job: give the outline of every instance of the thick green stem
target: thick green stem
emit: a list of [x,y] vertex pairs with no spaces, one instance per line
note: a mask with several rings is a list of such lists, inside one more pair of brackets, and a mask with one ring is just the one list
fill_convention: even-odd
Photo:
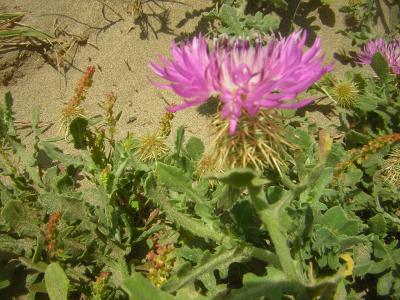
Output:
[[285,235],[281,232],[279,224],[273,211],[269,209],[265,209],[259,212],[261,220],[266,227],[268,231],[275,248],[277,254],[282,268],[284,272],[290,279],[294,279],[300,281],[300,277],[296,269],[295,264],[290,252]]

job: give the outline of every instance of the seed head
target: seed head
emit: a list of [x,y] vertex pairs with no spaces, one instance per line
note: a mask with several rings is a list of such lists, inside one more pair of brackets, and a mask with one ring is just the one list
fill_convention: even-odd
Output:
[[382,165],[382,176],[384,180],[384,181],[396,186],[400,185],[400,147],[395,147],[389,154],[387,159],[385,159]]
[[331,94],[333,98],[337,103],[340,106],[345,108],[349,108],[353,106],[356,101],[359,94],[359,92],[357,86],[354,82],[350,81],[340,81],[335,84],[332,89]]
[[147,162],[148,161],[154,161],[162,157],[168,153],[169,149],[165,141],[165,137],[161,137],[157,134],[150,134],[145,136],[140,139],[138,148],[137,153],[139,160]]

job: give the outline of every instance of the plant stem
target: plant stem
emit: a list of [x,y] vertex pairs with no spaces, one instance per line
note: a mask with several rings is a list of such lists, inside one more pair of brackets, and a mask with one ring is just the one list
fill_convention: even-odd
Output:
[[280,226],[276,218],[275,212],[270,209],[265,209],[259,212],[261,220],[266,227],[268,231],[275,248],[277,254],[282,268],[284,272],[290,279],[294,279],[300,281],[300,277],[296,269],[294,260],[291,255],[290,250],[287,243],[287,239],[280,229]]

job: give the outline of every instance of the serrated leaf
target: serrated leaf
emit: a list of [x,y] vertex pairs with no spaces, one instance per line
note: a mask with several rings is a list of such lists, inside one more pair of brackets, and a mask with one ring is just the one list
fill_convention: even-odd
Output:
[[387,229],[386,225],[386,221],[383,215],[379,213],[380,214],[377,214],[373,217],[369,219],[368,223],[372,232],[378,235],[383,235],[385,234]]
[[32,218],[32,212],[30,212],[26,209],[21,201],[16,200],[12,200],[7,202],[1,212],[1,216],[10,227],[14,230],[21,235],[25,235],[35,237],[41,233],[39,228]]
[[204,145],[202,141],[198,138],[194,137],[191,137],[186,144],[186,145],[185,149],[189,157],[195,161],[199,160],[201,157],[204,151]]
[[185,130],[183,126],[182,126],[177,129],[175,144],[175,152],[176,156],[180,156],[181,149],[184,141],[184,136]]
[[61,163],[66,167],[70,165],[72,165],[76,167],[82,166],[83,163],[80,157],[67,154],[65,154],[53,144],[48,142],[42,142],[39,144],[39,148],[45,152],[48,156],[50,158]]
[[281,271],[272,267],[267,267],[267,275],[261,277],[251,273],[245,274],[243,278],[243,287],[237,290],[233,290],[228,299],[237,300],[264,299],[262,298],[267,297],[269,299],[281,299],[285,289],[285,286],[290,286],[291,283],[288,281],[286,275]]
[[0,234],[0,252],[7,253],[11,253],[17,255],[24,255],[22,254],[29,255],[33,248],[35,243],[33,239],[31,240],[26,238],[22,239],[15,239],[5,234]]
[[151,284],[149,280],[148,280],[138,273],[135,272],[128,278],[123,281],[122,288],[129,296],[133,300],[168,300],[179,299],[171,295],[158,289]]
[[71,121],[71,122],[69,126],[69,131],[73,139],[73,143],[75,148],[78,149],[86,149],[87,145],[86,138],[87,140],[88,120],[82,117],[78,117]]
[[356,184],[360,182],[360,181],[363,176],[363,172],[359,169],[355,167],[351,167],[347,172],[340,177],[340,181],[343,186],[352,187],[354,188]]
[[379,278],[377,285],[377,293],[382,296],[389,295],[390,292],[393,284],[393,279],[392,272],[389,272]]
[[203,203],[205,202],[204,198],[200,195],[192,188],[191,184],[192,180],[184,171],[176,167],[168,165],[158,162],[156,166],[156,172],[157,176],[161,183],[173,190],[184,193],[189,197],[196,202]]
[[376,97],[372,95],[361,95],[359,96],[358,96],[357,100],[354,105],[354,107],[359,109],[362,111],[366,112],[373,111],[376,109],[378,102]]
[[359,231],[358,222],[354,220],[348,218],[344,210],[340,206],[336,206],[331,208],[327,211],[325,213],[321,218],[319,223],[324,226],[332,230],[337,234],[342,234],[346,235],[351,236],[357,235]]
[[211,227],[207,224],[200,220],[179,211],[171,202],[167,197],[167,191],[159,187],[153,177],[149,176],[146,180],[144,187],[146,196],[160,206],[170,220],[179,227],[182,227],[196,236],[202,237],[206,240],[211,240],[215,241],[219,244],[224,243],[227,238],[222,232]]
[[64,271],[59,264],[54,262],[48,265],[46,269],[44,277],[46,286],[46,289],[49,296],[50,300],[68,300],[69,281]]
[[223,25],[229,28],[232,32],[233,33],[240,35],[242,29],[241,24],[234,8],[226,4],[223,4],[220,9],[219,14],[219,18]]
[[236,247],[232,249],[226,249],[222,248],[214,254],[205,254],[200,263],[191,269],[186,269],[186,271],[180,273],[180,274],[170,278],[162,287],[163,290],[170,292],[174,292],[187,285],[188,284],[200,279],[201,280],[206,281],[202,283],[208,286],[216,284],[216,280],[213,274],[214,270],[222,268],[227,269],[231,263],[236,262],[241,262],[250,259],[250,253],[247,248],[240,247]]
[[383,55],[379,52],[376,52],[372,57],[371,62],[371,66],[374,71],[381,80],[386,80],[386,79],[390,73],[390,69],[387,61]]
[[354,130],[350,130],[345,136],[346,143],[350,145],[351,146],[357,146],[360,144],[366,144],[371,139],[368,135],[360,133]]

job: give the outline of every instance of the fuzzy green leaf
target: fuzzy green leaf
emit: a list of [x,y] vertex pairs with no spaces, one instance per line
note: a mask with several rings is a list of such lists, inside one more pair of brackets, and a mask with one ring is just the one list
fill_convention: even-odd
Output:
[[130,299],[135,300],[168,300],[179,299],[169,294],[158,289],[151,284],[149,280],[148,280],[138,273],[133,273],[130,277],[125,280],[122,285],[123,290],[129,295]]
[[198,161],[201,157],[204,151],[204,145],[202,141],[198,138],[194,137],[191,137],[186,144],[186,145],[185,149],[190,158],[194,160],[194,161]]
[[389,295],[390,292],[393,284],[393,279],[392,272],[389,272],[379,278],[377,285],[377,293],[382,296]]
[[158,162],[156,166],[156,173],[161,183],[166,186],[178,192],[186,193],[186,195],[196,202],[201,203],[205,202],[204,198],[200,195],[192,188],[191,184],[192,180],[184,171],[176,167],[168,165]]
[[224,4],[223,4],[220,9],[219,16],[220,20],[224,26],[226,26],[233,33],[240,34],[242,30],[241,24],[234,8],[228,5]]
[[349,235],[347,236],[357,235],[359,231],[358,222],[354,220],[348,218],[344,210],[341,207],[337,206],[336,207],[330,208],[323,216],[320,220],[320,224],[321,224],[334,231],[335,233],[340,234]]
[[44,279],[45,279],[46,289],[49,296],[50,300],[68,300],[69,281],[64,271],[58,263],[55,262],[48,265],[46,269]]
[[245,274],[243,281],[243,287],[237,290],[233,290],[228,299],[237,300],[262,299],[267,296],[269,299],[281,299],[285,288],[290,286],[291,284],[287,279],[286,275],[281,271],[272,267],[267,267],[267,276],[260,277],[255,275],[251,273]]
[[77,149],[86,149],[87,145],[86,139],[87,135],[88,125],[88,120],[82,117],[77,117],[70,123],[69,127],[69,131],[72,136],[73,140],[74,147]]
[[371,66],[374,71],[381,80],[386,80],[390,73],[390,69],[387,61],[383,55],[379,52],[376,52],[372,57],[371,62]]
[[76,167],[82,166],[82,160],[78,156],[68,155],[70,154],[65,154],[53,144],[48,142],[41,142],[39,145],[40,149],[44,151],[48,156],[50,158],[61,163],[65,166],[68,167],[66,166],[72,165]]
[[248,248],[236,247],[230,250],[222,248],[216,253],[211,255],[206,253],[198,265],[193,268],[185,268],[184,272],[180,272],[175,276],[170,278],[162,287],[163,290],[170,292],[174,292],[190,283],[194,282],[196,280],[203,280],[206,285],[211,286],[216,284],[215,278],[213,275],[214,270],[222,268],[227,269],[232,262],[241,262],[249,259],[251,254]]
[[184,138],[185,130],[183,126],[182,126],[177,129],[175,144],[175,152],[176,156],[180,156],[181,149],[184,141]]
[[386,233],[387,227],[386,221],[383,215],[381,214],[376,214],[375,216],[369,219],[368,223],[372,232],[378,235],[383,235]]
[[215,241],[220,244],[226,242],[227,238],[221,231],[210,227],[209,225],[199,220],[179,211],[167,197],[167,191],[158,186],[153,177],[149,176],[145,183],[145,193],[148,198],[154,201],[157,205],[161,207],[166,214],[168,218],[178,226],[181,227],[195,235],[203,238],[206,240],[211,240]]
[[32,213],[25,207],[21,201],[16,200],[12,200],[7,202],[1,212],[2,217],[8,225],[20,235],[26,235],[32,237],[36,237],[40,232],[39,228],[32,217]]

